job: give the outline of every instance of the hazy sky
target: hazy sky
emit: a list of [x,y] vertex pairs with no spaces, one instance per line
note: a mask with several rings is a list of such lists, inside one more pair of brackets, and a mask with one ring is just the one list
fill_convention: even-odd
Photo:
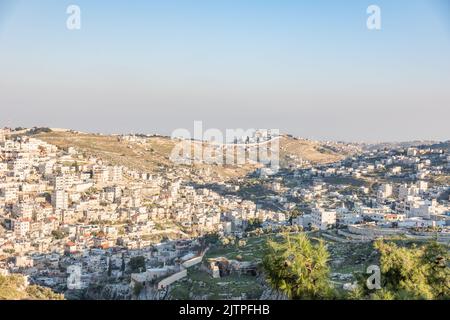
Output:
[[[398,0],[394,1],[336,0],[293,1],[285,0],[167,0],[152,1],[60,0],[21,1],[17,0],[0,0],[0,126],[38,126],[61,127],[105,133],[134,132],[170,134],[176,128],[193,129],[193,120],[203,120],[205,128],[272,128],[308,138],[360,141],[431,139],[450,140],[450,0]],[[381,7],[382,31],[371,31],[366,28],[367,8],[371,3]],[[66,7],[75,3],[81,7],[81,30],[69,31],[66,27]]]

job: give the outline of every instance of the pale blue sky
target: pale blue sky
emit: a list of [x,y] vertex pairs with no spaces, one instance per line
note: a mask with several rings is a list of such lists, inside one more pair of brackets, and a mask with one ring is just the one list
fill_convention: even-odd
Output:
[[[42,0],[38,1],[0,0],[0,96],[1,126],[35,126],[66,127],[80,130],[100,132],[136,132],[169,134],[176,128],[192,129],[194,120],[203,120],[205,128],[274,128],[307,138],[345,140],[371,140],[450,139],[450,0],[412,0],[382,1],[348,0],[336,1],[240,0],[80,1]],[[366,27],[366,8],[371,4],[380,5],[382,15],[382,31],[369,31]],[[71,3],[81,7],[82,29],[77,31],[66,30],[66,9]]]

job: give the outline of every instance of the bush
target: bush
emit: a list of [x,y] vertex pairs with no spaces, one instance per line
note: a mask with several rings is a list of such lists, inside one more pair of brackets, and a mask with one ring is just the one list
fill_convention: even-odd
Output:
[[60,240],[65,238],[68,235],[63,232],[59,230],[54,230],[53,232],[52,230],[52,235],[56,240]]
[[138,257],[132,257],[129,262],[128,265],[132,273],[144,272],[146,269],[145,257],[141,256],[136,256]]
[[141,283],[135,283],[133,290],[135,296],[139,296],[144,287]]

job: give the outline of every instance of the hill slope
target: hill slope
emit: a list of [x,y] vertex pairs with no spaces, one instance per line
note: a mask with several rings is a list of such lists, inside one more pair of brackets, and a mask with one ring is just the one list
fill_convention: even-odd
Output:
[[39,286],[33,285],[28,286],[25,282],[25,278],[20,275],[12,275],[4,276],[0,275],[0,300],[62,300],[64,299],[63,295],[55,293],[50,289]]
[[[96,156],[108,163],[126,166],[130,168],[150,172],[155,172],[164,167],[171,167],[175,165],[169,157],[177,142],[167,137],[155,136],[147,137],[144,142],[127,141],[118,136],[80,133],[71,131],[53,131],[35,134],[35,137],[64,149],[73,147],[87,155]],[[341,160],[351,152],[342,145],[336,144],[332,146],[319,142],[294,138],[289,136],[281,136],[280,141],[280,162],[282,166],[293,161],[301,159],[315,164],[320,163],[328,163]],[[256,169],[256,165],[246,165],[241,167],[227,166],[200,165],[195,167],[207,167],[221,176],[230,178],[244,175]]]

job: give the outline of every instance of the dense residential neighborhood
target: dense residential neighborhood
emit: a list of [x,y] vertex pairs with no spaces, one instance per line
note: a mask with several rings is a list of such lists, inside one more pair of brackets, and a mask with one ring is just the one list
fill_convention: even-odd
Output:
[[[245,253],[248,247],[255,253],[259,239],[287,232],[306,232],[336,245],[363,244],[380,238],[419,241],[433,239],[448,246],[450,238],[450,156],[448,144],[401,146],[377,149],[337,143],[333,148],[353,148],[354,152],[340,160],[327,163],[314,163],[292,156],[289,165],[283,165],[275,172],[269,173],[263,166],[245,176],[224,180],[204,168],[197,170],[185,165],[174,165],[155,172],[144,172],[122,165],[112,164],[72,147],[61,149],[40,139],[32,130],[2,129],[0,136],[0,275],[22,274],[28,283],[47,287],[72,299],[176,299],[186,286],[195,284],[195,276],[202,278],[201,285],[206,287],[208,279],[255,278],[248,283],[256,288],[251,296],[249,288],[217,298],[246,298],[261,299],[273,297],[261,276],[261,257]],[[138,144],[146,145],[147,136],[124,135],[118,137],[120,143],[126,143],[131,148]],[[352,275],[335,272],[336,286],[348,288],[352,281]],[[229,256],[219,248],[227,248],[244,254]],[[194,292],[185,298],[209,298]],[[251,142],[254,136],[243,140]]]

